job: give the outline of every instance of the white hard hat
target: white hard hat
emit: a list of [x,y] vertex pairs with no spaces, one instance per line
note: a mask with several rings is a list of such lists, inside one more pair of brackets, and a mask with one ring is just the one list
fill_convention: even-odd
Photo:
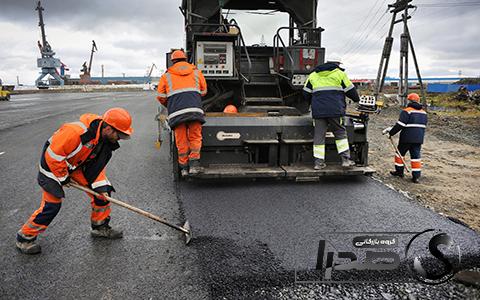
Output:
[[341,63],[342,65],[342,58],[339,56],[334,55],[327,57],[326,62],[329,63],[336,63],[340,65]]

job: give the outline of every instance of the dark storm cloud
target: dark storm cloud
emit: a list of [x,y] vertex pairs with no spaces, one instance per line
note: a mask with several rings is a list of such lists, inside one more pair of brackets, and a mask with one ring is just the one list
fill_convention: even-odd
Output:
[[[164,55],[171,47],[183,46],[183,17],[178,8],[181,0],[102,0],[43,0],[42,4],[45,9],[44,15],[48,38],[58,56],[76,71],[88,56],[91,40],[95,39],[100,49],[96,55],[94,68],[98,69],[101,63],[108,65],[111,72],[138,72],[154,61],[162,68],[165,60]],[[464,7],[428,8],[419,6],[409,23],[423,75],[452,75],[452,70],[461,70],[465,74],[479,74],[480,62],[477,58],[480,47],[480,32],[477,26],[480,6]],[[371,78],[375,76],[391,14],[386,12],[387,5],[395,0],[321,0],[318,5],[318,25],[326,29],[323,35],[323,45],[327,50],[327,54],[338,54],[348,61],[348,68],[352,73]],[[0,24],[5,24],[17,33],[9,35],[12,46],[0,48],[0,76],[5,77],[7,72],[32,73],[33,78],[38,71],[35,66],[35,60],[38,53],[35,44],[39,34],[37,13],[35,9],[37,0],[0,0]],[[242,15],[238,13],[230,15],[238,20],[248,44],[259,43],[264,35],[264,40],[270,45],[277,27],[287,25],[288,19],[280,16]],[[392,54],[390,73],[395,77],[398,72],[398,45],[401,25],[396,25],[395,44]],[[412,4],[433,3],[455,3],[450,0],[414,0]]]
[[[44,0],[41,2],[44,9],[45,18],[51,21],[68,23],[73,22],[77,24],[82,24],[82,27],[98,24],[107,23],[113,20],[125,22],[152,23],[160,22],[169,17],[173,19],[176,17],[164,13],[172,10],[178,11],[179,1],[169,0],[151,0],[141,1],[119,0],[84,0],[80,1]],[[35,10],[38,1],[30,0],[1,0],[1,8],[0,19],[9,20],[19,22],[25,21],[28,22],[33,16],[36,20],[37,13]]]
[[[102,34],[111,33],[120,33],[128,31],[125,27],[134,30],[140,30],[149,34],[152,38],[162,33],[182,34],[182,26],[183,18],[178,8],[180,1],[172,0],[149,0],[145,1],[111,0],[96,1],[92,0],[73,1],[51,0],[45,0],[41,2],[44,9],[44,20],[47,30],[52,27],[60,27],[75,32],[89,32]],[[27,24],[31,26],[38,25],[38,14],[35,10],[38,1],[28,0],[0,0],[1,4],[0,11],[0,20]]]

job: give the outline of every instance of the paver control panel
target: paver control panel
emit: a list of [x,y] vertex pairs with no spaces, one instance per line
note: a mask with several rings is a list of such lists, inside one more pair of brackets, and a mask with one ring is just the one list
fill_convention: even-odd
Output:
[[202,41],[198,41],[196,45],[196,65],[206,77],[231,77],[234,75],[233,60],[233,42],[222,42]]

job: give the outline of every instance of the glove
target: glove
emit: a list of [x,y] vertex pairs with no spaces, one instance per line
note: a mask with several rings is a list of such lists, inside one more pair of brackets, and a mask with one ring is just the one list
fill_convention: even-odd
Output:
[[99,193],[99,195],[94,197],[98,198],[97,199],[108,202],[108,199],[105,197],[108,196],[108,193]]
[[60,182],[62,186],[64,186],[70,183],[71,179],[68,175],[65,180]]
[[162,123],[166,121],[167,119],[167,115],[163,114],[160,114],[158,118],[158,120],[162,122]]
[[388,127],[386,128],[382,131],[383,136],[384,135],[387,134],[391,131],[392,127]]
[[164,97],[156,96],[156,99],[159,101],[162,106],[166,107],[167,103],[167,99]]

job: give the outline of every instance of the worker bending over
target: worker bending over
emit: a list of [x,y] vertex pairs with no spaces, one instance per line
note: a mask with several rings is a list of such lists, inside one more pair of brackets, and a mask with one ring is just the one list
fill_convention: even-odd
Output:
[[303,89],[305,99],[311,102],[312,114],[314,121],[314,140],[313,145],[314,165],[314,169],[319,170],[326,167],[325,160],[325,136],[329,125],[334,134],[337,150],[342,160],[342,167],[350,167],[356,165],[350,158],[349,142],[344,124],[344,118],[346,114],[346,106],[345,95],[355,102],[359,102],[360,99],[355,87],[348,78],[341,66],[341,60],[337,58],[332,58],[325,63],[318,66],[315,69],[309,76]]
[[[43,190],[41,205],[21,228],[17,233],[16,246],[24,254],[36,254],[41,252],[41,247],[35,242],[38,235],[46,230],[59,211],[65,194],[63,188],[71,179],[82,185],[90,188],[104,196],[109,196],[114,189],[106,176],[106,166],[112,156],[112,152],[119,148],[118,139],[129,139],[133,131],[131,127],[132,120],[130,115],[124,108],[112,108],[105,112],[103,116],[88,113],[81,116],[80,121],[76,122],[63,124],[45,143],[39,165],[38,182]],[[92,228],[91,236],[114,239],[122,237],[122,232],[109,227],[110,215],[110,203],[105,198],[93,196],[88,194],[91,199],[91,224]]]
[[204,77],[201,71],[197,69],[195,65],[188,63],[186,55],[182,50],[175,50],[171,56],[173,64],[159,80],[157,100],[163,105],[167,106],[169,125],[174,131],[175,143],[178,150],[178,161],[181,171],[181,175],[185,177],[189,173],[198,173],[200,170],[200,152],[202,144],[202,124],[205,123],[204,114],[201,97],[207,95],[207,85]]
[[[423,143],[427,121],[427,114],[423,109],[423,105],[419,103],[420,99],[419,95],[415,93],[410,93],[407,98],[409,100],[406,108],[401,111],[399,119],[393,127],[386,128],[383,132],[384,134],[388,133],[390,137],[400,132],[400,136],[399,140],[398,149],[402,157],[408,152],[410,153],[412,173],[412,182],[419,183],[419,179],[421,175],[421,169],[422,165],[421,160],[421,147]],[[390,172],[392,176],[404,177],[404,167],[402,159],[397,153],[395,156],[395,171]]]

